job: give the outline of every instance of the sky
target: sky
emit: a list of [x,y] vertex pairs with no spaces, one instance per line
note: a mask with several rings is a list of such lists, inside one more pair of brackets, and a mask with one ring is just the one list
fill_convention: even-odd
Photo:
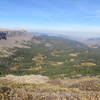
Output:
[[100,36],[100,0],[1,0],[0,3],[0,28],[17,29],[25,29],[36,32],[41,32],[56,33],[69,34],[73,36],[87,37]]

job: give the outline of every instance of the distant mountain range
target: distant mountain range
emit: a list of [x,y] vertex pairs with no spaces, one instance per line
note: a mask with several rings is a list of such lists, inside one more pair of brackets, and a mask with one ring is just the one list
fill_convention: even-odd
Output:
[[78,40],[77,41],[89,46],[89,47],[93,48],[97,48],[100,47],[100,38],[99,37],[97,38],[92,38],[81,40],[80,39]]
[[91,38],[87,40],[99,41],[100,41],[100,37],[96,38]]

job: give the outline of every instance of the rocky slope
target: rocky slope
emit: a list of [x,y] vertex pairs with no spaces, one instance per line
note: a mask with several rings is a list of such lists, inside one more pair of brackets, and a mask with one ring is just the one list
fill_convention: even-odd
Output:
[[28,48],[30,47],[26,46],[28,44],[28,40],[29,41],[32,39],[33,35],[34,34],[31,34],[23,30],[0,30],[1,31],[3,32],[6,31],[8,32],[7,39],[8,40],[0,40],[0,57],[5,57],[11,55],[13,53],[12,48],[18,47],[19,48]]

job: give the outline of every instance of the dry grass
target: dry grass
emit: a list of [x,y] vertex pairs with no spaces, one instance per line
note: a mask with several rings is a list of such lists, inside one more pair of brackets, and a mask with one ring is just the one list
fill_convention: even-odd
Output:
[[37,83],[41,84],[39,83],[45,83],[50,79],[48,77],[39,75],[31,75],[17,76],[12,75],[8,75],[4,77],[1,77],[0,79],[9,81],[13,82],[26,83],[34,83],[39,84]]
[[32,58],[32,61],[35,62],[37,67],[39,67],[45,64],[44,58],[45,59],[44,55],[40,53],[38,53],[38,55]]
[[[47,82],[40,84],[42,83],[37,84],[31,83],[25,83],[24,81],[24,83],[8,81],[9,80],[0,79],[1,80],[0,83],[0,100],[100,100],[100,84],[99,86],[100,79],[98,78],[91,77],[93,78],[87,77],[83,77],[85,78],[77,79],[54,79],[50,80]],[[73,82],[72,83],[72,84],[69,83]],[[76,80],[78,81],[75,81]]]
[[78,53],[70,53],[69,56],[74,57],[76,57],[80,54]]
[[64,62],[60,62],[48,61],[49,64],[53,66],[59,66],[64,64]]
[[41,66],[32,66],[27,70],[32,71],[39,70],[43,67]]
[[76,60],[74,59],[70,59],[70,62],[74,62]]
[[20,66],[12,66],[11,65],[10,70],[16,71],[19,67]]
[[88,62],[85,62],[81,63],[81,66],[96,66],[96,63],[87,61]]
[[53,56],[57,56],[57,57],[61,55],[62,53],[62,51],[53,50],[55,51],[51,52],[52,57]]

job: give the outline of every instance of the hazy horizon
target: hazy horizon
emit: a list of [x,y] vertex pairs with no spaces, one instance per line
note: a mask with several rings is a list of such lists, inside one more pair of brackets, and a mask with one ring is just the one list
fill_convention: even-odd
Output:
[[63,34],[76,37],[81,37],[85,38],[92,37],[100,37],[100,1],[98,0],[69,0],[37,0],[4,0],[0,2],[0,28],[15,29],[25,29],[34,32],[43,32],[59,34]]

